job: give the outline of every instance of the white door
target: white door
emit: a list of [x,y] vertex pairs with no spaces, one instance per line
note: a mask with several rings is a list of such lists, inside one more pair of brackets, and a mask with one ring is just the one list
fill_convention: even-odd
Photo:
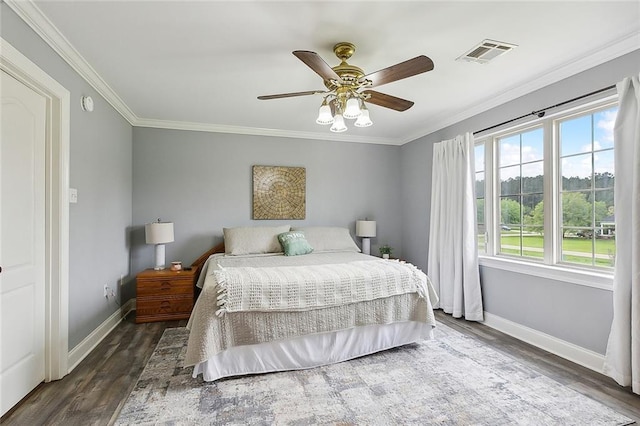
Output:
[[46,99],[1,70],[0,75],[1,120],[0,140],[0,273],[0,415],[4,413],[44,380],[45,368],[45,278],[44,274],[45,244],[45,145]]

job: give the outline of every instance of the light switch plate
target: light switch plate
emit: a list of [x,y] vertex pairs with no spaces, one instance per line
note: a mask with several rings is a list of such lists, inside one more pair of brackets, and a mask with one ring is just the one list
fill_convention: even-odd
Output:
[[72,203],[77,203],[78,201],[78,194],[77,189],[73,188],[70,188],[69,191],[69,202]]

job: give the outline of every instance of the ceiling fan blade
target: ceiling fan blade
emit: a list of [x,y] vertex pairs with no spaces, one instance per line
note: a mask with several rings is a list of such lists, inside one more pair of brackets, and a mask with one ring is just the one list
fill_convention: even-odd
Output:
[[384,69],[369,74],[361,78],[360,81],[367,80],[373,81],[370,87],[378,86],[409,77],[432,70],[434,67],[433,61],[426,56],[422,55],[412,59],[396,64]]
[[310,51],[305,51],[299,50],[297,51],[293,51],[292,53],[326,81],[334,80],[341,81],[341,79],[338,75],[317,53]]
[[258,96],[259,101],[260,100],[266,100],[293,97],[311,95],[325,93],[328,91],[315,90],[315,91],[296,92],[280,94]]
[[403,99],[382,93],[375,91],[367,90],[361,93],[371,96],[365,101],[379,106],[380,106],[392,109],[398,111],[404,111],[410,108],[414,105],[414,102]]

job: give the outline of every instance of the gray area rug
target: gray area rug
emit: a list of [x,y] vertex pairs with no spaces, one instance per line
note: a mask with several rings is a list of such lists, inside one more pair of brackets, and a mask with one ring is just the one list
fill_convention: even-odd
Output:
[[182,368],[188,333],[184,328],[167,329],[121,411],[115,424],[240,424],[244,425],[281,424],[307,425],[311,424],[386,425],[393,424],[442,425],[626,425],[634,422],[600,403],[568,388],[472,338],[439,323],[435,340],[404,346],[342,363],[306,370],[230,378],[208,383],[191,377],[192,368]]

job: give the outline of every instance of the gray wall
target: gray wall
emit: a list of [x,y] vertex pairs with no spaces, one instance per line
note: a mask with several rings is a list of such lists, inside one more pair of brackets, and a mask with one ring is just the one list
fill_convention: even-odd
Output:
[[[428,251],[432,149],[433,144],[466,132],[479,130],[507,120],[581,95],[616,83],[626,77],[640,72],[640,49],[631,53],[586,71],[414,141],[401,147],[402,191],[402,231],[403,251],[407,259],[426,270]],[[600,353],[604,355],[612,316],[612,291],[603,290],[485,267],[480,267],[485,311]]]
[[[132,201],[132,127],[83,79],[36,34],[5,4],[0,3],[0,20],[1,36],[68,90],[71,94],[70,175],[70,186],[78,189],[79,203],[70,205],[70,271],[69,294],[69,349],[73,348],[115,311],[119,308],[114,300],[106,300],[103,296],[104,285],[108,284],[117,292],[120,275],[129,275],[129,250],[126,229],[131,223]],[[93,113],[83,112],[80,107],[81,95],[89,95],[94,99],[95,109]]]
[[[180,260],[187,265],[216,243],[222,241],[222,227],[268,225],[280,224],[348,227],[355,235],[355,220],[366,217],[377,221],[377,237],[372,240],[372,254],[376,254],[378,245],[386,243],[397,249],[395,253],[401,256],[400,189],[400,147],[381,145],[255,136],[144,128],[135,128],[133,134],[133,195],[132,268],[134,272],[153,265],[153,246],[145,246],[143,225],[158,218],[174,222],[175,242],[166,245],[166,261]],[[262,221],[252,220],[252,165],[294,166],[306,168],[306,220]]]

